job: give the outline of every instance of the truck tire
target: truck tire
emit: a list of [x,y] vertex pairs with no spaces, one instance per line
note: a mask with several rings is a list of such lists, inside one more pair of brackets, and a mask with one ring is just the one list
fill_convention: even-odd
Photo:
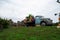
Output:
[[46,22],[41,22],[40,25],[42,26],[46,26],[47,25]]

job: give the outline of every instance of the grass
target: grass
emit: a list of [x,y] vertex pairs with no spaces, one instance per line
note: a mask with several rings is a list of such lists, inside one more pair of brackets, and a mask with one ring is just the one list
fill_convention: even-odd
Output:
[[20,27],[18,28],[12,27],[8,29],[4,29],[4,31],[2,32],[0,32],[0,40],[60,40],[60,29],[58,29],[54,26],[48,26],[44,27]]

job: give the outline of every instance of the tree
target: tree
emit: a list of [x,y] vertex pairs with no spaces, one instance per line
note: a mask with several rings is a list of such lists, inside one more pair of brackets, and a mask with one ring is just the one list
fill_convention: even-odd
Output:
[[8,28],[10,23],[9,24],[9,20],[0,18],[0,30],[5,29],[3,28]]
[[12,19],[9,19],[10,26],[13,26],[13,22]]

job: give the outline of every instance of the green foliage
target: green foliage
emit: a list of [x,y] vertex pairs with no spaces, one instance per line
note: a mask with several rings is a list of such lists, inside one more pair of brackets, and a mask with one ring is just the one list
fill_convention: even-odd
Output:
[[0,24],[3,24],[3,20],[4,19],[0,18]]
[[1,24],[3,28],[8,28],[9,24],[9,20],[0,18],[0,26]]
[[53,23],[53,26],[57,26],[58,25],[58,21],[57,23]]
[[3,22],[3,26],[4,28],[8,28],[9,26],[9,21],[8,20],[4,20]]

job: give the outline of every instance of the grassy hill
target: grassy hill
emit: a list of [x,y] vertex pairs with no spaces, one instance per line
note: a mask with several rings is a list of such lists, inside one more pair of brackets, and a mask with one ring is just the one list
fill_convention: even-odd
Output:
[[15,28],[17,27],[12,27],[8,29],[4,29],[4,31],[2,32],[0,32],[0,40],[60,40],[60,29],[58,29],[54,26],[50,26],[40,27],[36,26],[38,27],[23,27]]

